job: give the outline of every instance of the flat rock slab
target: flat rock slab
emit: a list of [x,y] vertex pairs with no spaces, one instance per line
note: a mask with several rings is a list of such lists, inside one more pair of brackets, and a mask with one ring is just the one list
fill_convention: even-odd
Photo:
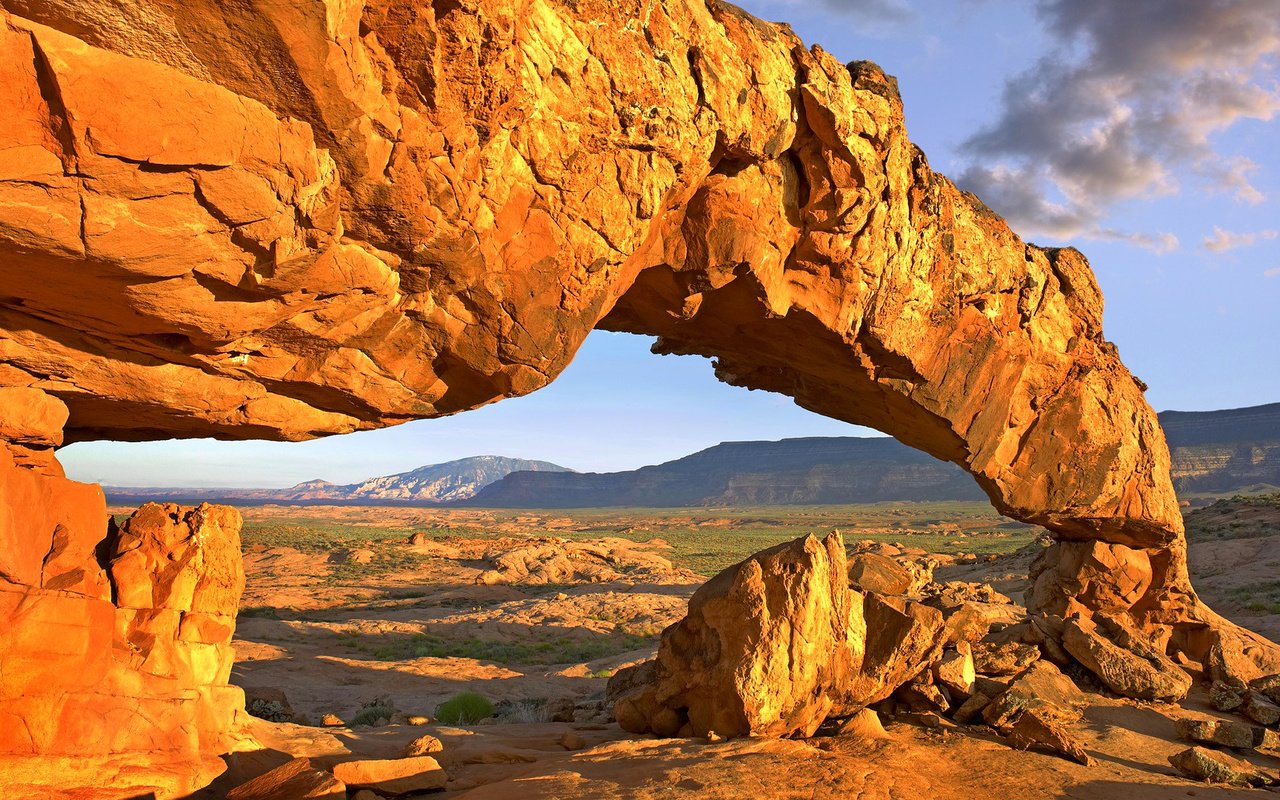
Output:
[[443,789],[447,781],[447,775],[436,760],[428,755],[410,758],[375,760],[361,760],[344,762],[334,766],[334,776],[350,787],[371,789],[378,792],[396,795]]

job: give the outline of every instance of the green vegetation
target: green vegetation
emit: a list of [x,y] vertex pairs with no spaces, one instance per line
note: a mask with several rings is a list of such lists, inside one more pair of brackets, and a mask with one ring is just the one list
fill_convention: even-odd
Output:
[[436,707],[435,718],[441,723],[454,725],[459,724],[474,724],[493,715],[495,709],[493,703],[483,696],[474,692],[465,692],[455,696]]
[[379,697],[365,704],[347,724],[354,726],[359,725],[375,726],[389,722],[395,712],[394,708],[389,699]]
[[600,635],[589,638],[557,637],[534,641],[507,642],[475,639],[450,639],[429,634],[417,634],[392,638],[378,637],[382,644],[371,644],[358,634],[347,633],[339,637],[339,644],[364,653],[377,660],[393,662],[426,657],[441,658],[458,657],[509,665],[553,665],[582,663],[647,647],[653,643],[652,637],[628,634]]
[[1231,596],[1242,603],[1251,611],[1262,614],[1280,614],[1280,581],[1268,581],[1237,587],[1230,590]]
[[1280,529],[1280,491],[1263,494],[1238,494],[1228,499],[1221,499],[1208,506],[1188,511],[1184,516],[1188,539],[1195,541],[1244,539],[1272,536]]

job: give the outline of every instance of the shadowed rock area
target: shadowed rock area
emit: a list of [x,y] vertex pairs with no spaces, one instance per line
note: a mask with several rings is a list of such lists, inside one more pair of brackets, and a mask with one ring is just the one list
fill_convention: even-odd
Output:
[[[0,315],[0,429],[7,447],[0,545],[7,636],[32,603],[62,603],[93,645],[43,654],[45,635],[14,637],[5,657],[35,658],[75,675],[111,641],[110,664],[135,663],[133,632],[167,643],[175,613],[230,614],[230,594],[206,610],[127,600],[100,579],[115,557],[185,582],[115,547],[98,490],[64,480],[52,450],[71,440],[194,437],[302,439],[453,413],[538,389],[557,377],[592,328],[659,335],[657,351],[715,356],[717,377],[734,385],[782,392],[817,413],[877,428],[972,473],[1001,513],[1047,527],[1060,541],[1038,566],[1032,607],[1043,648],[1089,651],[1113,689],[1179,651],[1231,686],[1280,671],[1275,646],[1220,619],[1198,602],[1187,577],[1185,540],[1158,420],[1101,330],[1102,297],[1082,254],[1027,245],[975,197],[960,192],[907,140],[896,82],[869,62],[843,64],[789,32],[717,1],[420,3],[401,0],[239,5],[103,0],[0,0]],[[195,765],[230,729],[234,698],[182,720],[117,723],[155,690],[151,677],[109,685],[78,723],[85,747],[121,732],[105,755],[142,764],[158,750]],[[223,673],[162,669],[179,710]],[[56,754],[46,738],[17,734],[0,758],[38,764]],[[202,527],[186,521],[187,534],[142,536],[156,547],[203,553]],[[25,697],[23,678],[6,667],[0,694]],[[774,578],[763,571],[742,590],[769,593]],[[1075,647],[1067,628],[1100,638]],[[127,610],[142,628],[112,622]]]

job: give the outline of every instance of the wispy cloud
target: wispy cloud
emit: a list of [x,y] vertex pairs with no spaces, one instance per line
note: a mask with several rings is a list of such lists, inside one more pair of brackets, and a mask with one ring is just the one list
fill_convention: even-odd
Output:
[[1280,278],[1280,267],[1276,267],[1274,268],[1268,269],[1263,272],[1264,277],[1269,278]]
[[962,149],[973,160],[957,179],[1023,231],[1055,237],[1126,238],[1146,247],[1166,248],[1168,235],[1128,234],[1107,229],[1103,222],[1111,206],[1123,200],[1178,192],[1187,173],[1195,176],[1209,190],[1230,192],[1245,202],[1259,203],[1263,194],[1248,181],[1255,165],[1246,158],[1218,152],[1210,137],[1244,119],[1271,120],[1280,110],[1280,84],[1273,69],[1280,58],[1280,15],[1273,0],[1039,0],[1038,11],[1049,32],[1060,38],[1060,46],[1005,84],[998,119],[966,140]]
[[820,0],[822,5],[836,11],[883,22],[901,22],[915,19],[915,12],[905,0]]
[[1213,234],[1204,238],[1201,247],[1212,252],[1223,252],[1242,247],[1250,246],[1260,241],[1276,239],[1280,234],[1277,230],[1266,230],[1251,232],[1231,232],[1215,226]]

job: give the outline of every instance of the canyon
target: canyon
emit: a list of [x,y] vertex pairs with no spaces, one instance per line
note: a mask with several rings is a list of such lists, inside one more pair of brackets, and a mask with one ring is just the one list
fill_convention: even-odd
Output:
[[[1160,681],[1159,698],[1187,691],[1171,656],[1201,664],[1224,687],[1245,686],[1280,671],[1280,649],[1212,612],[1194,593],[1168,448],[1155,413],[1102,330],[1102,295],[1082,253],[1027,244],[977,198],[955,188],[907,138],[896,81],[869,61],[844,64],[790,32],[718,1],[440,2],[318,0],[230,7],[212,0],[0,0],[0,314],[0,576],[5,734],[0,740],[0,774],[9,782],[179,798],[206,783],[222,755],[247,747],[227,650],[243,583],[234,510],[146,505],[121,524],[109,518],[100,488],[65,480],[55,450],[74,441],[203,437],[299,440],[450,414],[535,391],[555,379],[593,328],[658,336],[655,351],[712,356],[720,381],[782,393],[818,414],[873,427],[970,473],[1001,514],[1046,528],[1057,539],[1034,563],[1024,636],[1065,664],[1073,659],[1117,692],[1149,697],[1132,676]],[[850,589],[842,584],[837,536],[795,558],[761,554],[716,586],[734,599],[804,602],[820,628],[851,643],[794,680],[794,692],[824,689],[841,712],[880,694],[845,691],[856,670]],[[636,729],[681,733],[680,699],[667,690],[680,671],[699,669],[719,693],[718,666],[685,641],[711,641],[693,610],[663,641],[648,682],[635,675]],[[808,732],[818,710],[793,727],[753,709],[743,730]],[[761,616],[760,633],[783,648],[785,619]]]

